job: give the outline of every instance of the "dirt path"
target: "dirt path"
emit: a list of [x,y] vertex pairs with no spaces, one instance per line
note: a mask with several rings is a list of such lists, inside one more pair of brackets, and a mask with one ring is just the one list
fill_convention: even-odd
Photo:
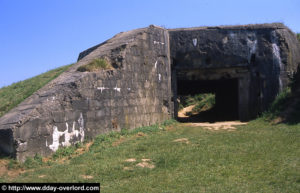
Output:
[[225,121],[223,122],[207,123],[208,122],[200,123],[187,123],[188,125],[195,126],[199,126],[209,130],[213,130],[216,131],[221,130],[225,130],[232,131],[236,129],[234,126],[242,125],[246,125],[247,124],[246,122],[234,121]]
[[7,176],[10,178],[14,178],[18,176],[20,174],[25,172],[25,170],[20,168],[8,169],[9,161],[10,160],[4,159],[0,159],[0,177]]
[[187,107],[186,107],[179,111],[178,113],[178,117],[181,118],[183,118],[190,117],[185,114],[192,111],[192,110],[195,106],[196,105],[192,105]]
[[[246,122],[234,121],[223,121],[219,122],[215,122],[213,123],[205,122],[190,122],[186,125],[198,127],[203,127],[203,128],[216,131],[221,130],[225,130],[232,131],[236,129],[237,128],[233,126],[244,125],[248,124]],[[178,117],[181,118],[186,118],[190,117],[186,115],[189,111],[190,113],[195,106],[196,105],[193,105],[186,107],[179,111],[178,113]]]

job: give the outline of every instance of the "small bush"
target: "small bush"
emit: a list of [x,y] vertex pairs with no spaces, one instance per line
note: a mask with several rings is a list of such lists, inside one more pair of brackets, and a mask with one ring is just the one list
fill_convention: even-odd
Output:
[[75,146],[71,146],[59,148],[56,152],[52,155],[53,159],[56,159],[64,157],[68,157],[74,154],[76,150],[77,146],[76,148],[76,144]]
[[112,69],[112,67],[105,59],[97,58],[95,59],[91,62],[85,65],[78,67],[77,71],[84,72],[88,71],[89,72],[93,72],[101,70]]
[[271,105],[268,111],[263,114],[263,117],[268,120],[270,120],[274,119],[278,116],[279,116],[281,112],[283,112],[285,108],[286,108],[289,101],[291,97],[291,89],[289,88],[287,88],[281,92],[275,99]]
[[20,162],[17,161],[13,159],[10,159],[8,164],[7,167],[9,170],[16,169],[22,168],[21,167]]
[[299,40],[300,43],[300,33],[298,33],[297,35],[297,39]]
[[25,168],[29,169],[36,168],[39,166],[42,166],[43,164],[42,157],[40,155],[36,154],[33,158],[29,157],[25,160],[24,164]]

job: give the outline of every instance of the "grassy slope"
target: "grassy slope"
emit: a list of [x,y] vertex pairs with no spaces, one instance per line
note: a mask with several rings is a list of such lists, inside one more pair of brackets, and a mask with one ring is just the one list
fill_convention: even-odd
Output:
[[47,72],[37,76],[11,85],[0,89],[0,117],[2,116],[10,110],[15,107],[39,89],[58,76],[67,69],[70,65],[66,66],[64,66]]
[[[281,124],[274,126],[260,119],[251,122],[246,126],[241,126],[235,131],[212,131],[199,127],[192,127],[185,124],[176,123],[162,130],[157,126],[139,129],[132,133],[121,136],[117,133],[99,136],[88,151],[78,156],[70,156],[74,150],[62,149],[55,157],[60,154],[69,155],[60,160],[68,159],[64,163],[51,161],[44,163],[35,161],[43,166],[37,164],[30,170],[16,178],[10,178],[5,175],[0,177],[0,181],[27,182],[101,182],[101,192],[231,192],[290,192],[300,192],[300,141],[300,125],[289,125]],[[143,157],[151,159],[150,163],[155,165],[154,169],[136,167]],[[172,141],[179,138],[188,138],[189,143],[178,143]],[[136,158],[137,162],[131,163],[123,161],[129,158]],[[124,167],[132,167],[131,171],[124,170]],[[145,133],[145,135],[137,135],[137,131]],[[85,175],[93,178],[85,180]],[[121,143],[113,143],[117,140]]]

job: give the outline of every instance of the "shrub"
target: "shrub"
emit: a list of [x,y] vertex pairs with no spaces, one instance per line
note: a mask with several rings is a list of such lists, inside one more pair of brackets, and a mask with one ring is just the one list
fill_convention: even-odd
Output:
[[291,96],[291,90],[290,88],[286,88],[280,93],[278,95],[273,102],[270,107],[268,111],[263,114],[263,117],[268,120],[270,120],[275,119],[278,115],[279,117],[280,113],[284,111],[287,106],[288,102],[289,103]]
[[24,164],[23,164],[25,168],[30,169],[38,167],[43,165],[43,163],[41,155],[36,154],[33,158],[29,157],[25,160]]
[[63,147],[59,148],[52,156],[52,157],[54,160],[57,159],[64,157],[70,157],[71,155],[75,153],[77,147],[72,145],[73,146]]
[[78,67],[77,71],[83,72],[87,71],[89,72],[93,72],[101,70],[112,69],[112,67],[105,59],[99,58],[97,58],[95,59],[89,63],[85,65]]

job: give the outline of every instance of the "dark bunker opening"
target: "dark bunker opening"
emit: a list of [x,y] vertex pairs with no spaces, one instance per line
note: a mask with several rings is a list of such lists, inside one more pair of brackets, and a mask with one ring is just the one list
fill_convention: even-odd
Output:
[[191,115],[187,117],[178,117],[177,115],[177,120],[183,122],[209,122],[239,120],[238,105],[239,98],[238,95],[238,78],[233,79],[206,80],[183,80],[177,79],[177,96],[195,95],[199,94],[208,93],[213,93],[215,97],[215,105],[211,108],[205,111],[199,112],[201,113]]

